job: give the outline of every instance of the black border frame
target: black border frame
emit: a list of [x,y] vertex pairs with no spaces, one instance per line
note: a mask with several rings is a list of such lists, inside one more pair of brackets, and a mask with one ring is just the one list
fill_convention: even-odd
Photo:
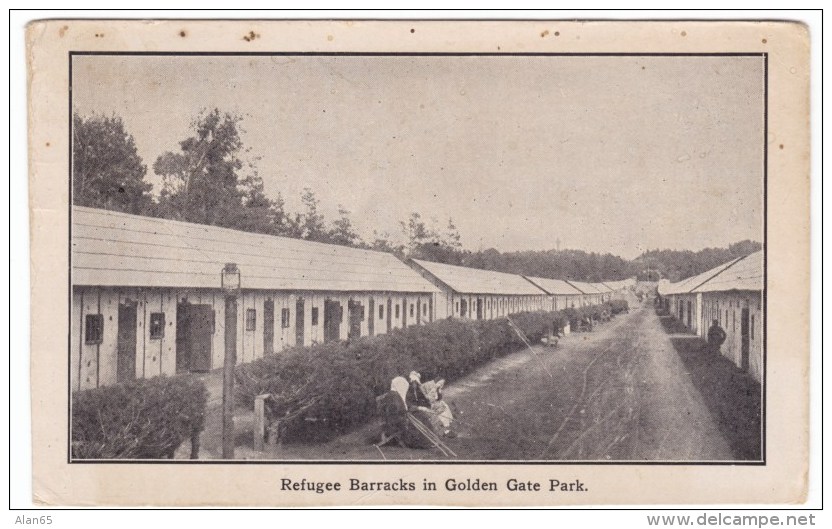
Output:
[[[72,240],[72,182],[73,78],[73,57],[78,56],[143,56],[147,57],[196,56],[214,57],[221,56],[305,56],[402,57],[425,56],[452,57],[715,57],[761,57],[763,61],[763,278],[762,304],[763,308],[762,331],[761,424],[761,459],[750,461],[737,460],[715,461],[643,461],[479,460],[452,461],[446,460],[256,460],[136,460],[102,459],[98,460],[72,459],[71,454],[72,397],[71,378],[71,321],[68,321],[67,344],[67,465],[106,464],[129,465],[134,464],[167,465],[391,465],[511,465],[586,466],[766,466],[767,400],[767,338],[768,300],[767,296],[768,276],[767,272],[768,254],[767,238],[768,234],[768,109],[769,85],[767,52],[585,52],[578,53],[560,52],[316,52],[252,52],[124,51],[68,51],[68,198],[68,242]],[[72,308],[72,245],[68,244],[68,290],[67,307]],[[71,309],[67,318],[71,320]]]

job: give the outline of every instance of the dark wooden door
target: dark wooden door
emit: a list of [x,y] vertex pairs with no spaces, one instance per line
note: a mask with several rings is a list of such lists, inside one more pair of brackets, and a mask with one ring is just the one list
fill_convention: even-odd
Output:
[[136,365],[137,309],[135,303],[118,304],[117,354],[117,381],[121,382],[135,379]]
[[743,308],[741,315],[741,368],[746,371],[749,369],[750,345],[750,341],[749,308]]
[[214,323],[214,313],[212,305],[195,305],[186,302],[177,304],[176,372],[203,371],[209,371],[211,367],[211,345]]
[[302,298],[298,298],[296,302],[296,319],[295,342],[297,346],[304,346],[305,326],[305,300]]
[[190,304],[186,302],[177,304],[176,323],[176,373],[188,372],[191,366],[190,359]]
[[338,301],[326,300],[324,304],[324,341],[328,342],[340,340],[340,326],[342,313],[340,304]]
[[368,311],[369,315],[368,320],[368,335],[372,337],[374,334],[375,321],[376,317],[375,312],[375,302],[373,297],[371,296],[368,302]]
[[361,324],[363,317],[364,307],[359,301],[349,300],[348,304],[349,318],[349,326],[348,339],[353,340],[359,338],[361,335]]
[[687,301],[687,326],[690,330],[692,327],[692,305],[691,301]]
[[434,315],[433,312],[433,297],[430,297],[428,301],[428,321],[432,323]]
[[388,298],[387,303],[387,314],[386,329],[388,334],[392,328],[392,315],[393,307],[391,298]]
[[190,370],[203,372],[211,370],[211,349],[213,318],[214,314],[212,305],[189,305],[190,319]]
[[274,300],[272,299],[266,299],[264,303],[263,318],[264,331],[263,335],[264,345],[264,354],[274,354],[275,317]]

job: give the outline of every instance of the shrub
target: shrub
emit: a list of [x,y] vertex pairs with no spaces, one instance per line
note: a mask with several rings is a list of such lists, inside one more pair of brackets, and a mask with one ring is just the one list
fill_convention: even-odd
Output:
[[628,301],[621,299],[613,299],[609,301],[610,309],[612,314],[615,315],[625,312],[629,311]]
[[72,396],[72,457],[79,459],[154,459],[172,457],[175,450],[186,440],[191,439],[198,451],[198,435],[203,429],[207,398],[207,390],[202,382],[194,377],[186,375],[171,377],[163,376],[77,392]]
[[567,307],[562,312],[565,318],[569,321],[570,325],[573,329],[577,328],[583,315],[581,308]]
[[[373,337],[364,337],[349,343],[336,342],[286,350],[236,368],[236,399],[239,406],[251,409],[255,396],[267,393],[271,395],[267,409],[271,419],[287,419],[285,434],[287,439],[314,441],[327,439],[370,418],[375,413],[375,397],[389,390],[391,378],[408,375],[411,370],[420,371],[423,380],[442,378],[451,381],[465,375],[484,363],[521,349],[524,343],[505,318],[477,321],[448,319],[402,329],[394,329],[390,333]],[[567,320],[566,314],[559,312],[530,312],[510,315],[511,320],[533,344],[553,330],[562,327]]]

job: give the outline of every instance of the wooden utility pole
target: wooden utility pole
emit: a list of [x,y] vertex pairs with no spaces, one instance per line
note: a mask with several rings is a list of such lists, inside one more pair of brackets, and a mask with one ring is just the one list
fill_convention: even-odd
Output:
[[233,417],[234,407],[234,368],[236,361],[237,300],[235,295],[227,294],[225,300],[225,349],[223,379],[223,442],[222,455],[224,459],[234,459],[235,447],[234,421]]
[[224,459],[234,459],[235,445],[235,434],[233,414],[235,405],[234,398],[234,369],[236,362],[237,321],[237,298],[241,285],[240,272],[235,263],[226,263],[221,275],[221,287],[225,294],[225,323],[224,327],[225,341],[225,349],[223,375],[223,388],[222,455]]

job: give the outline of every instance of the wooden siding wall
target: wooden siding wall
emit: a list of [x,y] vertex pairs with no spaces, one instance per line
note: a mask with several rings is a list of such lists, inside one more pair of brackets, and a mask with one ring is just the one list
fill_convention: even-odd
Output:
[[[550,302],[545,295],[530,295],[524,296],[459,294],[446,291],[448,302],[447,309],[448,314],[455,318],[477,319],[477,300],[482,300],[482,319],[489,320],[499,318],[511,314],[519,312],[550,310]],[[466,301],[467,307],[465,317],[461,315],[461,301]]]
[[[70,379],[72,390],[83,390],[116,383],[118,320],[118,305],[127,302],[136,304],[136,351],[135,378],[145,378],[176,373],[177,304],[181,302],[211,306],[214,313],[214,331],[211,337],[211,369],[222,367],[224,355],[225,302],[223,293],[218,290],[155,289],[76,287],[73,293],[71,312]],[[433,294],[370,293],[297,293],[258,291],[245,291],[238,297],[237,338],[237,364],[249,362],[264,356],[264,304],[270,298],[274,303],[274,352],[296,345],[297,299],[304,298],[304,345],[323,342],[324,316],[324,300],[338,301],[344,311],[338,332],[342,340],[348,337],[350,321],[348,306],[350,299],[364,306],[364,316],[361,322],[361,337],[369,334],[368,318],[375,317],[374,334],[385,334],[387,330],[387,299],[393,301],[392,328],[402,328],[404,321],[404,310],[408,310],[407,325],[424,324],[437,318],[439,301]],[[103,319],[101,343],[87,344],[85,334],[85,316],[101,314]],[[150,316],[158,311],[165,314],[165,329],[162,338],[150,339]],[[248,309],[255,309],[255,325],[253,330],[246,330],[246,313]],[[282,325],[282,309],[289,309],[288,327]],[[312,308],[318,308],[318,325],[312,325]],[[370,296],[374,299],[373,314],[369,309]],[[379,318],[379,305],[384,305],[384,316]],[[402,308],[403,299],[407,299],[407,308]],[[400,307],[397,319],[396,306]],[[414,311],[410,318],[410,306]]]
[[741,334],[742,308],[749,308],[749,373],[759,382],[762,377],[762,352],[763,348],[762,321],[762,298],[760,292],[744,291],[746,292],[722,292],[668,295],[670,315],[679,320],[680,306],[682,310],[682,323],[687,327],[689,301],[691,307],[690,326],[688,330],[706,340],[708,331],[713,320],[717,320],[726,333],[726,340],[721,349],[722,354],[728,358],[738,367],[742,367]]
[[[702,320],[702,294],[675,294],[670,296],[670,314],[678,320],[680,315],[680,307],[682,310],[682,322],[693,334],[701,334]],[[690,326],[688,326],[688,314],[689,310],[688,305],[690,302]],[[705,329],[706,335],[709,322]]]
[[706,339],[709,326],[714,319],[718,319],[727,336],[721,350],[722,354],[732,361],[738,367],[742,367],[741,337],[741,320],[743,308],[749,308],[749,364],[748,371],[757,382],[762,381],[763,323],[762,297],[761,292],[743,291],[741,292],[719,292],[702,294],[702,323],[699,335]]
[[[115,383],[117,379],[118,308],[121,303],[136,303],[136,350],[135,377],[144,378],[176,374],[177,306],[183,302],[198,305],[209,305],[214,312],[214,331],[211,337],[211,369],[221,368],[224,355],[225,305],[223,292],[217,290],[195,289],[158,289],[78,287],[73,292],[71,322],[70,380],[73,390],[88,389]],[[402,328],[406,310],[408,326],[451,317],[460,317],[460,301],[465,300],[468,306],[466,319],[477,319],[476,300],[482,300],[482,319],[493,319],[517,312],[543,310],[558,310],[590,301],[584,296],[563,296],[459,295],[447,291],[433,294],[371,293],[341,293],[266,291],[245,291],[238,298],[237,337],[237,362],[242,364],[264,356],[264,305],[268,299],[274,302],[274,352],[296,345],[297,300],[304,299],[303,330],[303,345],[324,342],[324,301],[330,300],[339,302],[344,312],[339,329],[340,339],[347,339],[350,330],[349,300],[360,303],[365,309],[360,327],[362,337],[369,334],[368,318],[374,317],[374,335],[387,333],[387,299],[392,301],[391,328]],[[86,315],[101,314],[103,319],[102,339],[100,343],[87,344],[84,336]],[[155,312],[165,313],[165,328],[162,338],[150,338],[150,317]],[[250,308],[255,310],[255,325],[253,330],[246,330],[246,312]],[[312,308],[318,309],[318,323],[312,326]],[[288,326],[283,326],[283,309],[289,310]],[[384,306],[384,317],[379,317],[379,306]],[[372,314],[369,303],[371,296],[374,301]],[[406,297],[408,307],[401,307]]]

